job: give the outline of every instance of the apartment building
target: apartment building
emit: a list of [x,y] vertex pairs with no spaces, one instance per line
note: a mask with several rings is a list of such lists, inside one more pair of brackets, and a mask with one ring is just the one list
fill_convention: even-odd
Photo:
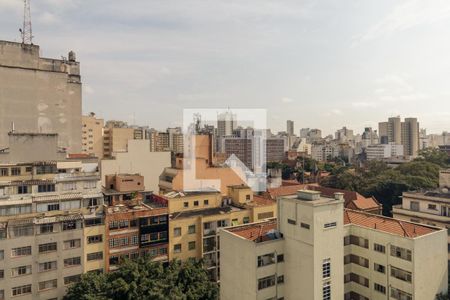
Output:
[[25,45],[21,43],[6,41],[0,41],[0,88],[1,92],[0,97],[1,116],[0,121],[0,149],[4,149],[9,147],[8,133],[12,131],[24,133],[35,133],[58,134],[58,147],[66,149],[72,153],[79,153],[81,149],[81,87],[80,64],[76,59],[75,53],[70,51],[67,59],[42,57],[40,45]]
[[[159,261],[168,261],[167,247],[168,243],[168,213],[167,206],[161,202],[151,201],[152,197],[157,197],[145,191],[143,176],[136,174],[117,174],[115,175],[106,175],[105,186],[103,190],[106,205],[104,209],[105,217],[105,271],[111,271],[115,270],[124,258],[135,258],[148,255],[152,260]],[[156,205],[152,205],[148,203],[156,203]]]
[[403,146],[404,145],[391,143],[389,144],[378,144],[368,145],[365,149],[366,154],[367,156],[367,160],[381,160],[390,158],[401,157],[404,155]]
[[[394,217],[403,220],[446,228],[450,233],[450,194],[448,190],[450,186],[450,170],[442,170],[440,173],[440,189],[429,191],[404,192],[402,195],[402,204],[393,206],[393,213]],[[450,234],[448,240],[448,251],[449,267],[450,265]]]
[[17,298],[24,299],[59,299],[64,295],[68,285],[78,280],[83,272],[94,270],[103,270],[103,260],[100,256],[94,266],[90,257],[93,250],[85,239],[87,232],[93,231],[98,232],[95,225],[102,224],[102,213],[100,207],[103,203],[103,196],[100,191],[99,176],[96,162],[91,160],[81,161],[69,159],[62,161],[4,164],[0,165],[0,276],[0,295],[5,299]]
[[99,158],[100,160],[103,156],[103,134],[104,120],[96,117],[95,113],[91,113],[86,116],[82,116],[82,153],[88,154]]
[[220,191],[212,190],[185,191],[171,192],[163,196],[167,202],[170,216],[169,227],[169,259],[175,259],[186,260],[190,258],[204,259],[206,267],[212,280],[216,281],[220,280],[219,267],[220,250],[218,232],[220,228],[253,222],[259,220],[273,217],[276,213],[276,202],[255,196],[249,187],[242,185],[237,186],[228,186],[228,196],[222,196]]
[[136,129],[127,127],[115,127],[107,125],[104,129],[103,134],[104,132],[103,139],[103,157],[110,157],[114,156],[118,152],[126,152],[128,143],[128,141],[134,139],[135,135],[134,134]]
[[[244,183],[244,180],[231,168],[221,165],[215,163],[217,159],[213,154],[213,136],[204,134],[206,135],[196,135],[192,138],[195,139],[195,148],[191,149],[185,149],[187,154],[193,152],[192,157],[187,157],[177,156],[173,167],[169,167],[165,168],[159,178],[159,189],[161,193],[167,193],[171,191],[196,190],[208,188],[221,191],[222,195],[226,195],[228,191],[228,186],[233,185],[239,185]],[[193,167],[186,170],[184,168],[186,164]]]
[[333,198],[324,197],[317,191],[299,190],[296,194],[278,198],[278,218],[257,223],[225,228],[220,232],[221,254],[220,258],[221,278],[220,295],[222,299],[320,299],[328,300],[333,299],[434,299],[436,294],[447,291],[446,242],[446,231],[435,227],[407,222],[344,208],[344,193],[336,193]]
[[405,118],[403,123],[400,117],[390,117],[387,122],[380,122],[379,126],[380,144],[386,144],[391,143],[403,145],[404,149],[404,154],[410,156],[417,156],[420,147],[419,142],[419,124],[416,118]]

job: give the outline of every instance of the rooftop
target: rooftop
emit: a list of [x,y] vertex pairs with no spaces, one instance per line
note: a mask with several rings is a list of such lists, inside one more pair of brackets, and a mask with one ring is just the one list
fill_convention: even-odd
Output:
[[228,228],[226,230],[246,239],[247,239],[256,243],[265,242],[265,241],[274,240],[282,238],[282,234],[278,232],[276,219],[269,219],[269,220],[257,223],[255,223]]
[[186,211],[176,212],[172,214],[172,219],[187,218],[189,218],[199,216],[205,217],[208,216],[226,214],[230,213],[231,212],[239,211],[243,210],[239,208],[234,206],[228,205],[230,206],[218,207],[203,209],[199,209]]
[[344,224],[352,224],[368,228],[376,229],[376,230],[405,237],[413,238],[425,235],[434,232],[441,230],[441,229],[429,226],[417,224],[383,216],[370,214],[365,212],[358,211],[346,209],[344,211]]
[[275,188],[268,188],[267,191],[268,195],[269,193],[270,198],[275,199],[278,197],[282,196],[286,196],[296,194],[298,190],[300,190],[304,189],[308,185],[304,184],[296,184],[294,185],[288,185],[282,186]]
[[210,188],[204,188],[206,189],[193,190],[173,191],[164,194],[164,197],[171,198],[183,197],[190,196],[201,195],[210,194],[212,193],[216,194],[220,193],[220,191]]

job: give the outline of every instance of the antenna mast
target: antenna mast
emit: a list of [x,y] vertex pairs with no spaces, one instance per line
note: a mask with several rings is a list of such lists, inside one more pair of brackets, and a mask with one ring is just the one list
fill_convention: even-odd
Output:
[[32,44],[32,37],[33,39],[32,33],[31,14],[30,5],[30,1],[32,0],[24,0],[24,12],[23,27],[19,30],[21,33],[22,39],[22,43],[25,44]]

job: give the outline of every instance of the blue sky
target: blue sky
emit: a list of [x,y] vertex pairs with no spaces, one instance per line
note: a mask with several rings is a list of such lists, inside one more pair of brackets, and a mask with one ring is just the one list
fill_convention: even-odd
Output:
[[[318,127],[328,134],[345,125],[360,133],[365,125],[377,128],[377,123],[397,114],[405,117],[416,116],[429,133],[439,133],[450,128],[450,0],[421,1],[363,0],[290,1],[246,0],[217,1],[213,0],[126,0],[31,0],[34,40],[46,57],[67,56],[68,50],[74,50],[82,66],[83,93],[83,112],[93,111],[106,119],[119,119],[161,129],[182,124],[182,108],[264,108],[268,110],[268,125],[275,130],[285,130],[287,118],[294,120],[296,133],[302,127]],[[19,40],[18,30],[22,23],[23,2],[19,0],[0,0],[0,39]]]

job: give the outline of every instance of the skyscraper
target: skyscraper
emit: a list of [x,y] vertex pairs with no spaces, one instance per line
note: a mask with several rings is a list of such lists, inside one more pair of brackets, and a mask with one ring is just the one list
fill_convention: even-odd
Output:
[[398,116],[396,117],[392,117],[388,119],[388,122],[380,122],[379,125],[380,142],[385,144],[389,143],[400,144],[404,146],[404,155],[413,156],[417,156],[419,148],[419,124],[416,118],[405,118],[404,122],[401,122],[401,118]]
[[220,137],[225,136],[229,136],[233,134],[233,130],[237,127],[236,124],[237,124],[236,119],[236,114],[234,114],[229,110],[227,111],[222,113],[218,115],[217,120],[218,136]]
[[294,121],[291,120],[287,120],[287,134],[290,136],[294,135]]

